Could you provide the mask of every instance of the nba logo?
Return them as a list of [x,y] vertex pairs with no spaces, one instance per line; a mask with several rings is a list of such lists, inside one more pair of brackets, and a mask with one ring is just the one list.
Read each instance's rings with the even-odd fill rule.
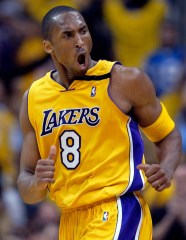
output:
[[109,213],[110,212],[105,211],[103,214],[102,222],[103,221],[104,222],[108,221]]
[[96,87],[92,87],[91,93],[91,97],[94,97],[96,94]]

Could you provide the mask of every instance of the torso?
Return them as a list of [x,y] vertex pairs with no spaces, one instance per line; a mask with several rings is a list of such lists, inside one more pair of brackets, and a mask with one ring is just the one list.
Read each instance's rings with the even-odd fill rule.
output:
[[[63,210],[80,207],[84,205],[91,204],[117,196],[126,192],[131,192],[139,190],[143,188],[145,183],[145,179],[136,168],[136,165],[144,161],[142,139],[138,128],[138,124],[116,106],[117,99],[115,98],[113,103],[108,93],[108,88],[110,81],[109,75],[114,64],[106,61],[99,61],[95,66],[88,71],[85,80],[75,80],[70,86],[68,90],[51,79],[51,73],[49,73],[43,78],[33,84],[29,92],[28,101],[28,111],[30,120],[35,130],[41,157],[42,158],[47,158],[50,147],[53,143],[57,148],[57,153],[55,179],[55,183],[49,186],[51,197]],[[111,91],[111,95],[113,90],[111,86]]]

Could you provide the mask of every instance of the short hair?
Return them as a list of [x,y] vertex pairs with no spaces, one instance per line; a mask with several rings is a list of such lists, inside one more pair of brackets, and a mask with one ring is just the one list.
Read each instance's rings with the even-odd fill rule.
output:
[[74,8],[73,8],[69,6],[58,6],[51,9],[51,10],[47,12],[45,16],[43,18],[42,22],[42,26],[43,38],[46,40],[51,40],[52,28],[52,27],[54,23],[54,22],[53,18],[58,15],[61,14],[68,12],[78,12],[79,14],[79,11]]

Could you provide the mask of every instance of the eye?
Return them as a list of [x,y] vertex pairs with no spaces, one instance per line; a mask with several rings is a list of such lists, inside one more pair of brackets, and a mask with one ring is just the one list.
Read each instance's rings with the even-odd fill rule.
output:
[[68,38],[72,37],[72,32],[64,32],[63,34],[64,38]]
[[83,35],[87,33],[87,29],[88,28],[84,27],[80,29],[81,34],[83,34]]

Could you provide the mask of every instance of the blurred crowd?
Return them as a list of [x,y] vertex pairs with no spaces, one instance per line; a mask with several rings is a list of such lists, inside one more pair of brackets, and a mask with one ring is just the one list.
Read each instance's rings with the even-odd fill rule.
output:
[[[176,172],[172,187],[161,193],[156,192],[149,186],[144,193],[152,212],[154,232],[154,240],[178,240],[186,239],[186,187],[185,183],[186,175],[186,77],[185,73],[186,59],[186,34],[185,23],[186,5],[185,0],[51,0],[0,0],[0,224],[0,240],[57,240],[60,211],[49,199],[41,203],[31,206],[23,203],[17,191],[16,182],[19,166],[20,152],[22,141],[22,137],[19,125],[19,111],[22,95],[32,82],[43,76],[46,72],[55,68],[49,56],[44,52],[42,43],[41,20],[48,10],[58,5],[68,5],[76,8],[81,11],[89,27],[93,40],[92,58],[96,60],[100,59],[117,60],[126,66],[134,66],[143,69],[151,77],[158,96],[167,108],[171,116],[176,122],[181,132],[183,141],[182,153],[182,161]],[[154,162],[155,158],[153,146],[144,136],[146,161],[150,163]]]

